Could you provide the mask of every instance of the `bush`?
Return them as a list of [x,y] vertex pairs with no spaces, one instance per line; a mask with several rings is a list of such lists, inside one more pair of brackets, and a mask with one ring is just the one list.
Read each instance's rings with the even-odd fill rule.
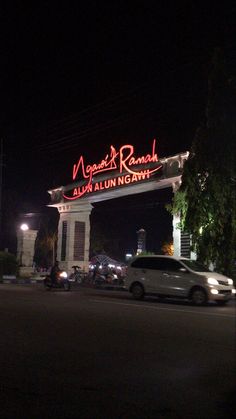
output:
[[16,256],[10,253],[6,252],[0,252],[0,277],[2,277],[4,275],[16,275],[18,271],[18,262],[17,264]]

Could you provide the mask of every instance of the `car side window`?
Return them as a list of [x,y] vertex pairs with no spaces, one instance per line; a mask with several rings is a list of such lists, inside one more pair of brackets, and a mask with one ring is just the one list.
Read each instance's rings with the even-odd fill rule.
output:
[[137,259],[130,265],[134,268],[145,269],[160,270],[164,270],[165,268],[165,260],[162,258],[149,257],[141,258],[141,257]]
[[152,258],[147,258],[149,259],[148,264],[148,268],[154,270],[162,270],[162,259],[158,258],[154,258],[156,257]]
[[181,270],[179,269],[183,267],[178,261],[170,259],[166,258],[168,259],[165,259],[165,270],[170,271],[176,271],[174,272]]
[[146,259],[148,258],[138,258],[132,262],[131,267],[136,268],[142,269],[147,268],[147,261]]
[[153,269],[158,270],[164,270],[165,268],[165,262],[164,258],[157,258],[153,259],[153,265],[154,265]]

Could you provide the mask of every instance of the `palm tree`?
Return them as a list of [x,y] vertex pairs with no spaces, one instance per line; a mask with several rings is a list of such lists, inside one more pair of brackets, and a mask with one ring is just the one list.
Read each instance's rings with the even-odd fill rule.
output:
[[46,267],[53,266],[55,262],[56,258],[56,246],[57,240],[58,234],[57,236],[57,231],[50,231],[46,228],[39,236],[36,242],[35,251],[35,260],[38,266],[42,266]]

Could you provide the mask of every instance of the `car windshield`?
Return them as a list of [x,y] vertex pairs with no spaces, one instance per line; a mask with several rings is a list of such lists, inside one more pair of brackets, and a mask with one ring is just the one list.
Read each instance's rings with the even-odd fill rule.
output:
[[186,265],[186,266],[194,271],[199,272],[210,272],[210,270],[205,266],[195,260],[185,259],[180,259],[181,262]]

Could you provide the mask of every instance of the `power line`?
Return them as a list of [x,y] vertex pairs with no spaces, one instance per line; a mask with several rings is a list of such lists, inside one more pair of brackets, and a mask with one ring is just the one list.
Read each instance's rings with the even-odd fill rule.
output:
[[2,194],[3,176],[3,165],[4,167],[3,159],[4,155],[3,154],[3,138],[1,138],[0,159],[0,244],[2,244],[2,209]]
[[[122,117],[118,117],[108,122],[95,125],[94,127],[86,129],[82,131],[81,130],[79,134],[72,134],[68,136],[62,137],[55,141],[48,144],[42,145],[38,147],[37,148],[38,151],[43,150],[55,149],[56,146],[58,151],[59,150],[60,150],[78,145],[78,142],[74,143],[74,140],[78,140],[83,138],[89,135],[90,134],[96,134],[107,129],[115,127],[130,120],[130,119],[137,118],[135,117],[146,115],[144,114],[150,110],[146,109],[145,111],[141,111],[134,113],[136,114],[131,114],[127,117],[126,118]],[[67,143],[65,144],[65,140],[67,140]]]
[[[156,122],[160,122],[164,120],[160,120],[161,116],[168,114],[166,110],[161,112],[153,108],[154,104],[152,103],[147,103],[148,107],[147,106],[145,110],[139,111],[135,113],[131,113],[125,117],[120,117],[114,118],[108,122],[104,122],[88,128],[81,130],[79,126],[78,127],[79,133],[71,133],[57,139],[46,144],[42,144],[36,147],[34,151],[40,152],[53,151],[57,150],[57,151],[69,149],[73,148],[78,146],[79,141],[90,135],[95,135],[101,132],[118,126],[138,117],[143,117],[149,112],[155,111],[159,113],[155,116]],[[169,104],[168,107],[169,111],[171,111],[174,105],[172,102],[171,107]]]
[[[160,76],[158,76],[135,87],[124,94],[121,94],[105,100],[94,105],[88,107],[84,109],[79,112],[73,113],[70,117],[66,117],[59,121],[55,121],[48,126],[47,129],[48,134],[47,137],[52,136],[57,133],[62,125],[63,132],[77,127],[80,122],[76,119],[87,114],[91,113],[90,117],[99,114],[99,113],[108,109],[115,109],[119,104],[121,105],[132,100],[132,94],[136,99],[136,95],[144,90],[149,91],[147,90],[153,89],[153,85],[149,85],[160,79]],[[194,64],[193,60],[185,63],[179,67],[172,69],[166,72],[170,74],[179,70],[180,68],[187,67]],[[40,131],[35,137],[41,136]],[[195,57],[195,61],[197,59],[199,64],[199,57]]]

